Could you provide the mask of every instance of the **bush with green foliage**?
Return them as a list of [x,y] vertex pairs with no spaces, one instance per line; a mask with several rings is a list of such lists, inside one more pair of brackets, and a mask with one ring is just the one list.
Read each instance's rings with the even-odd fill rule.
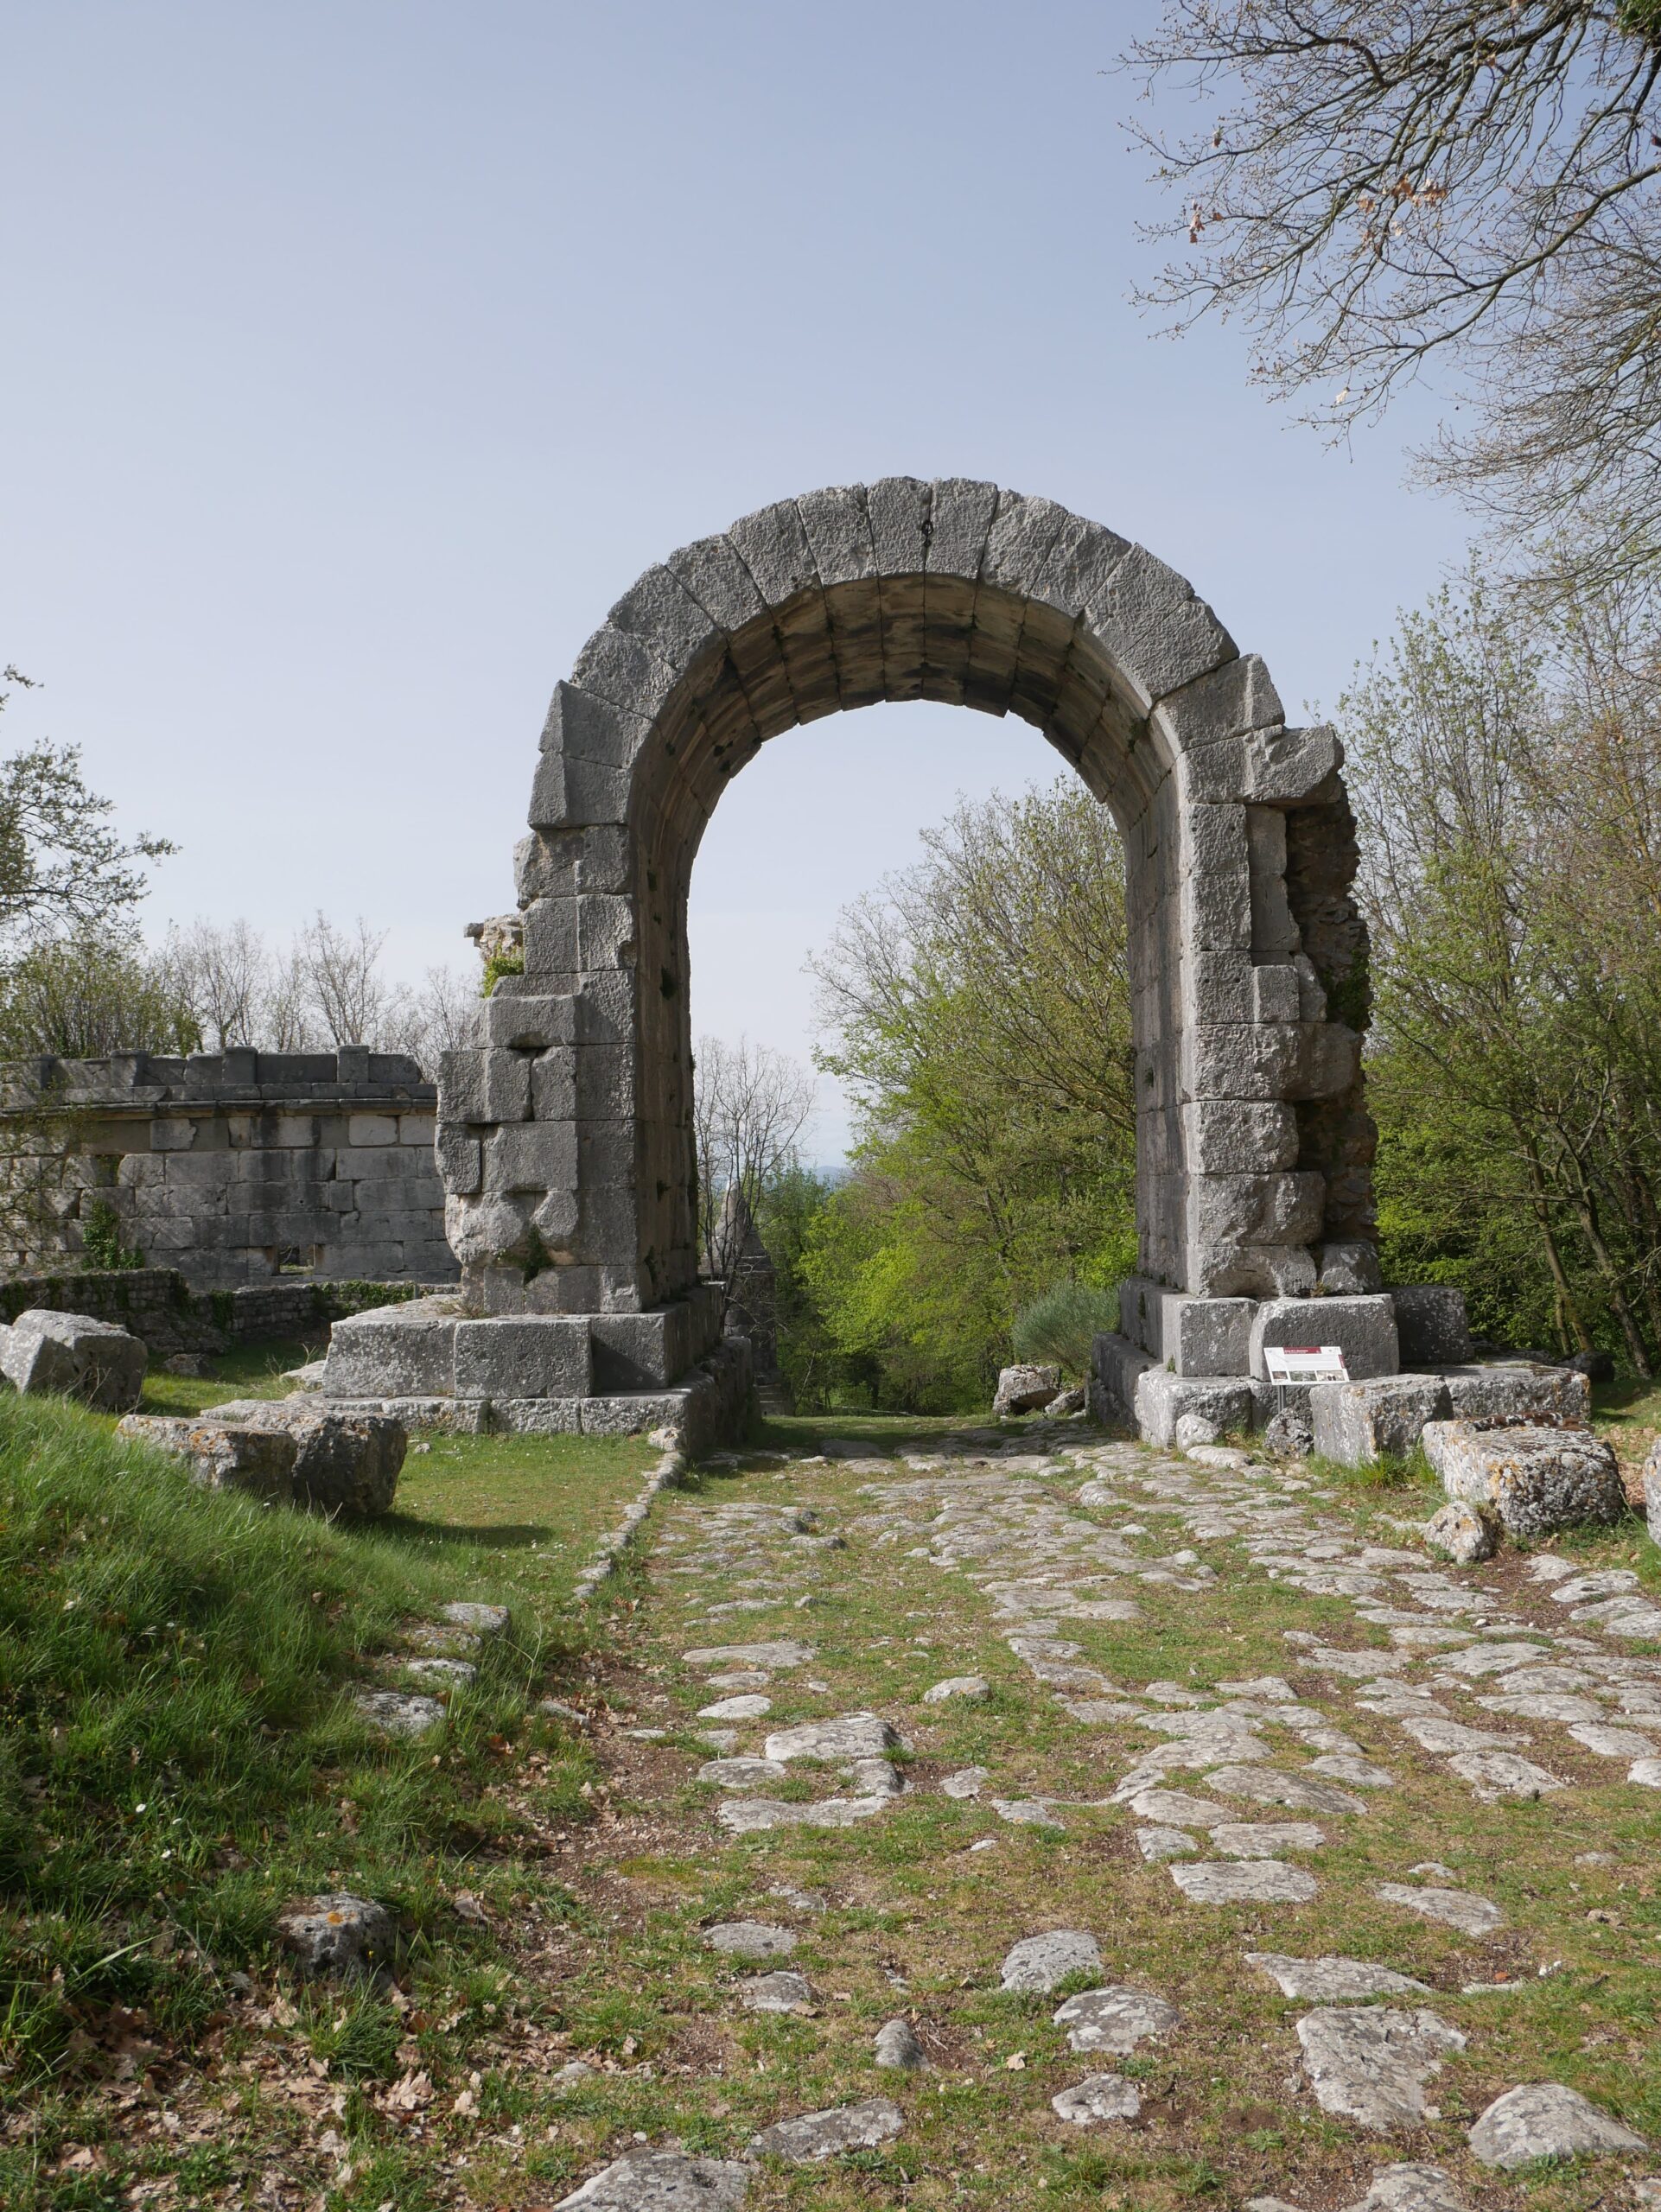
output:
[[122,1217],[107,1200],[94,1200],[81,1218],[81,1262],[86,1269],[101,1272],[126,1271],[142,1268],[147,1264],[143,1249],[124,1243]]
[[1094,1286],[1072,1281],[1058,1284],[1021,1309],[1011,1331],[1011,1343],[1017,1360],[1059,1365],[1067,1376],[1081,1380],[1090,1374],[1094,1338],[1099,1334],[1115,1332],[1120,1325],[1117,1294]]

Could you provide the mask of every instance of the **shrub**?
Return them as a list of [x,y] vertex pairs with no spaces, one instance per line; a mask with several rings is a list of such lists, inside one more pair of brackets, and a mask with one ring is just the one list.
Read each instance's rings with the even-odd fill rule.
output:
[[145,1255],[138,1247],[124,1244],[121,1217],[107,1201],[97,1200],[89,1207],[82,1224],[82,1261],[87,1270],[114,1271],[141,1269],[145,1266]]
[[1082,1378],[1089,1374],[1094,1337],[1117,1330],[1119,1322],[1117,1294],[1074,1281],[1057,1284],[1017,1313],[1011,1333],[1012,1346],[1019,1361],[1059,1364],[1067,1374]]

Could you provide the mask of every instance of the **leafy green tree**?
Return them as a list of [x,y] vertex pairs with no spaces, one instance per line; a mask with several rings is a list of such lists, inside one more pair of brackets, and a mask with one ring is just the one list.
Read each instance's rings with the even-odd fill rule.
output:
[[1007,1355],[1016,1310],[1060,1278],[1109,1285],[1134,1266],[1135,1111],[1122,850],[1111,817],[1073,778],[1041,789],[959,807],[925,838],[922,860],[849,908],[816,969],[828,1046],[822,1058],[855,1097],[861,1119],[852,1176],[815,1213],[802,1268],[829,1338],[881,1405],[939,1411],[983,1403]]
[[[158,860],[176,849],[169,842],[144,835],[124,840],[111,825],[112,804],[89,791],[82,776],[79,748],[43,743],[28,747],[0,760],[0,939],[59,931],[95,935],[123,920],[145,893],[143,862]],[[8,664],[0,680],[28,690],[35,688],[31,680]],[[1,711],[12,694],[0,691]]]

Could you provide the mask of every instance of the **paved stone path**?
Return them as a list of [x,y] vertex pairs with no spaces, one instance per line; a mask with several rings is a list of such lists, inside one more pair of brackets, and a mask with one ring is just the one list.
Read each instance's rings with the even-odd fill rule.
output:
[[[655,1683],[640,1699],[654,1763],[631,1783],[710,1879],[669,1910],[697,1921],[719,2078],[780,2084],[766,2123],[720,2161],[659,2143],[628,2152],[566,2202],[608,2205],[844,2201],[775,2191],[778,2174],[848,2154],[901,2156],[908,2202],[1009,2201],[1008,2178],[1087,2139],[1123,2145],[1124,2202],[1154,2202],[1184,2156],[1230,2156],[1222,2202],[1435,2212],[1515,2202],[1511,2170],[1558,2150],[1598,2162],[1599,2190],[1561,2202],[1625,2202],[1661,2164],[1626,2116],[1655,2105],[1653,2023],[1661,1925],[1650,1911],[1661,1764],[1661,1660],[1644,1654],[1636,1577],[1545,1553],[1452,1572],[1380,1518],[1390,1495],[1337,1494],[1225,1449],[1161,1455],[1072,1423],[1045,1432],[966,1432],[941,1450],[880,1456],[856,1440],[792,1462],[758,1454],[659,1509],[644,1614]],[[1541,2055],[1573,2055],[1575,2084],[1556,2080]]]

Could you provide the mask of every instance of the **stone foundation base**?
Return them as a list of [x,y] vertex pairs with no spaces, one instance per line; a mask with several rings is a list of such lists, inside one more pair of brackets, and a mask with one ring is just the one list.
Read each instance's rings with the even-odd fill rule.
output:
[[442,1295],[353,1317],[334,1325],[317,1395],[332,1409],[386,1412],[411,1427],[453,1433],[627,1434],[669,1431],[689,1455],[736,1438],[745,1423],[753,1377],[748,1339],[720,1336],[721,1294],[702,1285],[687,1298],[643,1313],[474,1316],[456,1298]]
[[[1282,1405],[1311,1421],[1318,1453],[1349,1465],[1413,1450],[1426,1423],[1437,1419],[1584,1423],[1589,1407],[1589,1384],[1575,1370],[1527,1361],[1473,1362],[1461,1292],[1435,1285],[1365,1296],[1265,1300],[1191,1298],[1134,1280],[1121,1287],[1121,1315],[1138,1329],[1099,1336],[1095,1341],[1090,1402],[1096,1419],[1132,1426],[1149,1444],[1168,1447],[1184,1415],[1196,1415],[1220,1432],[1260,1429]],[[1343,1383],[1276,1387],[1263,1377],[1264,1344],[1338,1344],[1352,1379]],[[1413,1349],[1415,1371],[1402,1372],[1397,1346]],[[1218,1363],[1206,1370],[1193,1363],[1207,1357]]]

